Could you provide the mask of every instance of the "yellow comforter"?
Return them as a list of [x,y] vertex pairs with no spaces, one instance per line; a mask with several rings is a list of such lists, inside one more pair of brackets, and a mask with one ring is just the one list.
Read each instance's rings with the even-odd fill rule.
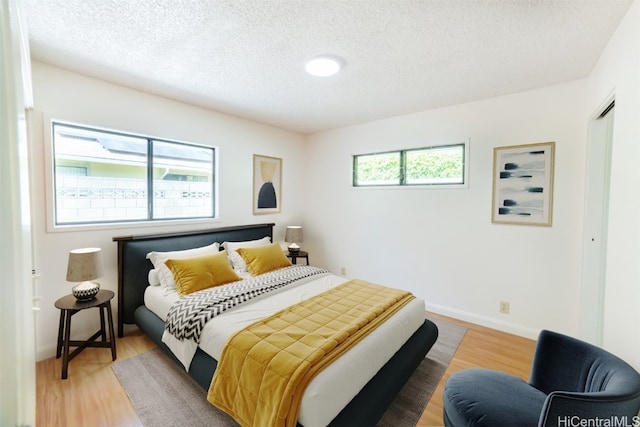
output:
[[301,399],[307,385],[322,369],[349,349],[380,324],[414,298],[409,292],[385,287],[358,280],[352,280],[328,291],[285,309],[240,331],[230,338],[223,351],[208,393],[209,402],[228,413],[243,426],[295,426]]

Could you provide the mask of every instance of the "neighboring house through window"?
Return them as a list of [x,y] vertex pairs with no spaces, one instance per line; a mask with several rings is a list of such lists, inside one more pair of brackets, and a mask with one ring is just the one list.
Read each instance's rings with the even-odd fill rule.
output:
[[54,121],[52,125],[54,173],[54,225],[100,224],[105,223],[215,217],[215,148],[201,145],[167,140]]

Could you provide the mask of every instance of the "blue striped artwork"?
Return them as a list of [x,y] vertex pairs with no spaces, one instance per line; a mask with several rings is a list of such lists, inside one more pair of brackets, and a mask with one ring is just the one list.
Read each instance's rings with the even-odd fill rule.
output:
[[499,223],[516,223],[536,225],[551,225],[552,183],[555,142],[546,143],[494,148],[494,184],[492,221]]

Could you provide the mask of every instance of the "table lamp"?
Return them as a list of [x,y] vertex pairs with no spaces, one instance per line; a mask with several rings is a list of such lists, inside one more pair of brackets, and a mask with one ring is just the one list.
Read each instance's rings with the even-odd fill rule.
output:
[[103,276],[103,266],[100,248],[83,248],[71,250],[69,254],[67,274],[66,280],[70,282],[80,282],[71,289],[73,294],[79,301],[87,301],[93,299],[97,294],[100,288],[100,284],[91,281]]
[[294,254],[299,253],[300,247],[297,243],[303,242],[303,235],[301,226],[287,226],[285,236],[285,242],[291,243],[288,247],[289,253]]

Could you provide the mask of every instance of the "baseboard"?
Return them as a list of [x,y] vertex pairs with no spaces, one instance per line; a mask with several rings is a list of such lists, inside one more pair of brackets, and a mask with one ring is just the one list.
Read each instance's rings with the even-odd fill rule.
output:
[[51,345],[47,345],[37,348],[36,353],[36,362],[38,362],[55,356],[56,352],[56,349],[57,345],[55,344],[49,344]]
[[439,305],[426,303],[426,307],[427,311],[461,320],[497,330],[535,340],[538,337],[540,330],[523,326],[521,325],[485,316],[483,316]]

